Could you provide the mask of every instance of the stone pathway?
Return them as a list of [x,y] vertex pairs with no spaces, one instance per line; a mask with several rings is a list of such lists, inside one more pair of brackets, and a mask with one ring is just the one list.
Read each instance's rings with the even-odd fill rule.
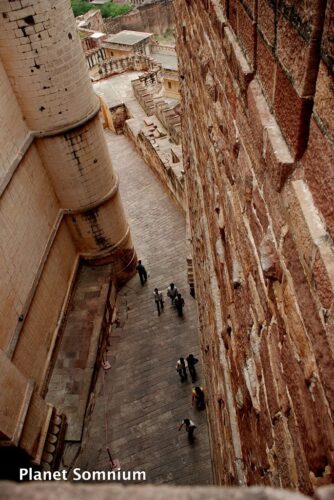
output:
[[131,81],[138,78],[144,72],[130,71],[113,77],[109,79],[102,80],[94,83],[94,91],[103,97],[106,103],[110,108],[121,104],[125,103],[130,114],[135,117],[143,119],[147,116],[134,96],[132,89]]
[[[74,464],[84,470],[109,470],[110,466],[106,446],[109,446],[112,456],[118,459],[123,470],[144,470],[149,483],[198,484],[211,484],[212,478],[206,415],[191,408],[191,382],[181,383],[175,369],[177,358],[191,352],[199,357],[195,300],[189,295],[186,276],[185,233],[185,220],[149,168],[144,163],[126,137],[107,133],[107,139],[114,166],[120,177],[120,191],[130,224],[137,253],[149,272],[148,283],[142,287],[137,275],[119,293],[119,314],[120,326],[113,329],[108,356],[112,368],[105,372],[100,370],[95,391],[95,405],[86,421],[81,453]],[[175,281],[185,297],[185,318],[178,318],[165,294],[168,283]],[[195,445],[189,445],[185,431],[177,432],[181,419],[189,417],[197,424]],[[159,318],[153,300],[153,291],[155,287],[162,289],[166,298],[165,310]],[[201,377],[199,365],[199,382]]]

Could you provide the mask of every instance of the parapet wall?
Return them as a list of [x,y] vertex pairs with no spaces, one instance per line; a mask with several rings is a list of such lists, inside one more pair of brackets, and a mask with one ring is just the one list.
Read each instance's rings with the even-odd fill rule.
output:
[[174,0],[183,113],[182,123],[183,147],[201,335],[201,344],[205,366],[211,438],[216,481],[222,484],[259,483],[298,489],[310,494],[316,486],[333,481],[334,357],[333,327],[334,321],[333,213],[332,204],[334,185],[334,130],[333,43],[332,39],[334,2],[218,0]]
[[161,65],[157,63],[150,57],[137,54],[136,55],[127,57],[116,58],[112,58],[102,62],[99,65],[99,78],[96,79],[108,78],[113,75],[129,71],[143,71],[148,72],[148,71],[156,73],[161,69]]
[[152,115],[156,115],[168,132],[172,141],[176,144],[180,144],[181,140],[181,116],[165,101],[163,97],[158,97],[154,96],[154,92],[150,91],[147,83],[151,78],[150,74],[132,81],[132,85],[135,97],[138,101],[148,116]]

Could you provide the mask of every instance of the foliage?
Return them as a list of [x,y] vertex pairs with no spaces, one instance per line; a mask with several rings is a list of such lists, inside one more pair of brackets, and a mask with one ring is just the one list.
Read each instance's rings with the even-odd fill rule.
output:
[[95,9],[100,9],[101,11],[102,17],[106,18],[107,17],[115,17],[127,13],[131,10],[131,6],[127,4],[114,4],[110,2],[100,6],[91,4],[84,0],[71,0],[72,9],[76,17],[84,14],[90,10]]
[[123,5],[117,4],[109,3],[101,6],[100,10],[101,10],[102,17],[115,17],[124,14],[128,13],[131,9],[131,6],[126,4],[121,4]]
[[91,10],[92,6],[89,3],[82,0],[71,0],[71,4],[75,17],[84,14],[90,10]]

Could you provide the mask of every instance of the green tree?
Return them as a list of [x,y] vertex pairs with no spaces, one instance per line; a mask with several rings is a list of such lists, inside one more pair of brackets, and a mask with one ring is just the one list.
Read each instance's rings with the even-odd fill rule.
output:
[[89,3],[85,1],[81,0],[71,0],[71,4],[75,17],[84,14],[90,10],[92,9],[92,5]]
[[84,0],[71,0],[72,9],[75,16],[83,15],[87,12],[92,9],[100,9],[102,17],[106,18],[107,17],[115,17],[127,13],[131,10],[131,6],[126,4],[120,5],[113,4],[111,1],[108,3],[100,6],[94,5]]

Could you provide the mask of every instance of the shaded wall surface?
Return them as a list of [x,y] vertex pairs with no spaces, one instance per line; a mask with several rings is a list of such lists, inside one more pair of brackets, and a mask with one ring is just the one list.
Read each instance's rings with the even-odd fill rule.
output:
[[199,313],[201,342],[206,374],[210,428],[216,479],[219,484],[256,483],[295,488],[310,494],[317,485],[333,481],[334,455],[333,451],[334,373],[333,301],[334,281],[333,247],[334,219],[333,207],[334,173],[333,1],[201,0],[174,0],[183,111],[183,145]]

